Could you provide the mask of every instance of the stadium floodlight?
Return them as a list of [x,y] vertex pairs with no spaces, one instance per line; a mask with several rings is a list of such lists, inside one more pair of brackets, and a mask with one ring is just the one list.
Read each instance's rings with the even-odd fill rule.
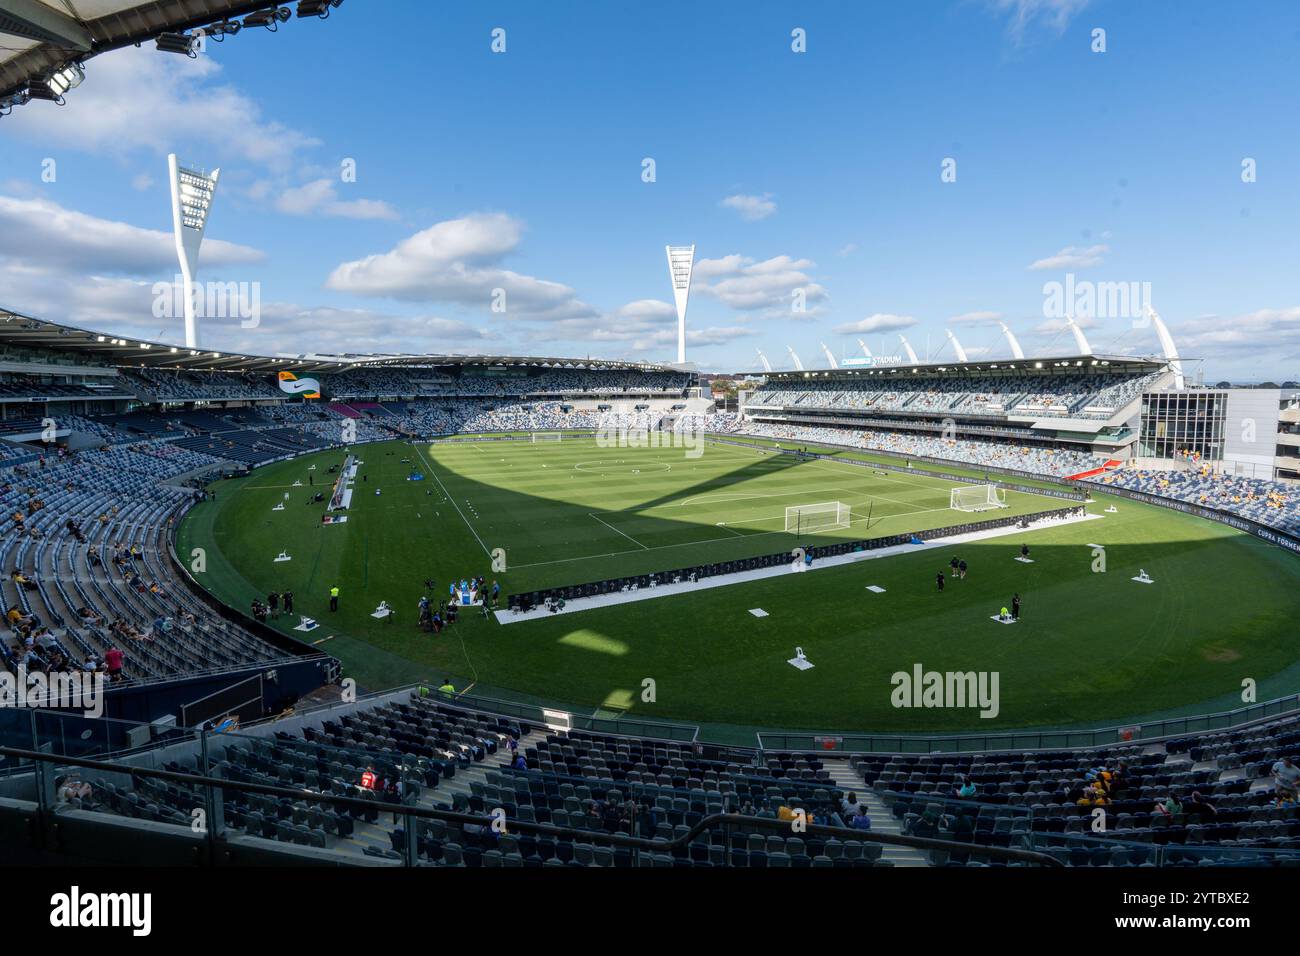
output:
[[273,32],[278,31],[278,24],[285,22],[293,15],[289,7],[274,6],[267,9],[256,11],[243,18],[243,25],[248,28],[263,27]]
[[323,19],[328,17],[331,8],[338,8],[343,0],[299,0],[296,15],[300,18],[315,16]]
[[677,362],[681,364],[685,363],[685,323],[695,250],[694,244],[687,246],[665,246],[678,318],[678,353]]
[[199,335],[193,291],[199,252],[220,173],[218,168],[210,174],[180,166],[174,153],[168,156],[175,240],[184,288],[185,346],[191,349],[199,349]]
[[992,484],[953,487],[950,491],[950,509],[969,512],[975,512],[1003,508],[1007,507],[1004,490]]
[[813,504],[790,506],[785,509],[785,532],[796,534],[812,534],[827,530],[849,528],[851,520],[851,507],[843,502],[833,501]]
[[177,53],[192,58],[197,58],[197,37],[191,34],[183,33],[160,33],[156,39],[156,49],[161,52]]
[[224,42],[224,37],[237,35],[244,26],[236,20],[223,20],[202,28],[197,32],[218,42]]
[[72,62],[48,77],[47,84],[52,91],[59,96],[80,85],[86,76],[82,66],[76,62]]
[[31,83],[26,92],[27,98],[31,100],[39,100],[53,102],[59,105],[64,105],[65,101],[63,96],[53,90],[47,82],[37,80]]

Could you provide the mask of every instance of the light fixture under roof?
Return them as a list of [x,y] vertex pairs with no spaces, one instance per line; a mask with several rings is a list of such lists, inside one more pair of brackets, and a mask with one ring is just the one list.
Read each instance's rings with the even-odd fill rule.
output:
[[163,33],[156,36],[156,49],[161,52],[166,52],[180,54],[193,58],[197,58],[197,37],[191,34],[181,33]]
[[243,25],[248,28],[263,27],[273,32],[278,31],[278,24],[286,21],[293,15],[288,7],[274,6],[267,9],[256,11],[243,18]]
[[218,42],[223,42],[225,37],[237,35],[243,29],[243,25],[237,20],[223,20],[201,28],[199,33]]
[[343,0],[299,0],[296,15],[300,18],[315,16],[323,19],[328,17],[331,8],[338,8]]
[[46,82],[49,87],[56,95],[60,96],[81,84],[85,77],[84,71],[80,64],[73,61],[51,75]]
[[39,81],[35,81],[28,88],[26,94],[29,100],[40,100],[49,102],[53,102],[59,105],[63,105],[65,101],[62,95],[55,92],[50,87],[47,82]]

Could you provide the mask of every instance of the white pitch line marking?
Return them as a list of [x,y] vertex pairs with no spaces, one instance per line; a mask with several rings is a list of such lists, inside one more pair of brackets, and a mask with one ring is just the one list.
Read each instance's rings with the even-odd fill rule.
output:
[[587,513],[592,517],[606,527],[619,534],[636,544],[644,550],[651,550],[636,539],[617,528],[611,525],[593,513]]

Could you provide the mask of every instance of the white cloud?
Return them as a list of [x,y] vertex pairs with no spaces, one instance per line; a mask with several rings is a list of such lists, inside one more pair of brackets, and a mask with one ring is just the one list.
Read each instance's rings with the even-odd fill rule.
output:
[[995,323],[1002,318],[1002,314],[994,311],[974,311],[954,316],[949,319],[949,324],[961,324],[978,325]]
[[404,239],[389,251],[336,266],[326,282],[327,288],[359,295],[378,296],[410,301],[447,302],[486,309],[492,305],[497,290],[505,290],[505,317],[535,319],[593,316],[597,311],[578,300],[574,289],[562,284],[524,275],[502,268],[499,262],[520,245],[523,227],[520,221],[502,213],[477,213],[458,219],[444,221]]
[[133,178],[131,184],[132,188],[137,191],[145,192],[152,188],[155,181],[148,173],[140,173]]
[[849,242],[840,248],[837,252],[838,256],[842,257],[850,255],[858,249],[858,244],[854,242]]
[[49,147],[71,147],[99,154],[124,155],[141,149],[162,156],[183,144],[191,156],[213,157],[211,164],[237,160],[277,169],[287,169],[301,151],[319,144],[316,139],[264,116],[260,101],[221,81],[221,67],[207,54],[194,59],[157,54],[151,46],[142,48],[129,47],[93,58],[86,66],[87,80],[67,96],[67,106],[58,109],[47,103],[30,104],[5,119],[7,131]]
[[[77,277],[102,273],[109,273],[170,278],[178,269],[174,239],[170,232],[145,229],[123,222],[98,218],[43,199],[17,199],[0,195],[0,256],[10,257],[31,265],[54,265],[76,270]],[[259,250],[208,237],[203,246],[204,267],[242,266],[262,261],[264,255]]]
[[[607,314],[561,319],[536,327],[523,330],[521,336],[523,344],[552,345],[558,340],[600,345],[620,346],[619,353],[654,353],[664,358],[675,354],[677,338],[677,320],[675,306],[662,300],[645,299],[630,302]],[[694,347],[724,345],[737,339],[756,335],[753,329],[741,326],[711,326],[703,328],[687,328],[687,344]]]
[[[818,304],[828,298],[826,290],[808,275],[807,270],[815,266],[812,261],[782,255],[758,262],[736,254],[716,259],[703,259],[696,263],[693,280],[693,289],[697,294],[713,298],[735,310],[794,320],[810,319],[822,314]],[[805,312],[793,312],[797,290],[802,290]]]
[[1067,246],[1052,256],[1034,261],[1028,268],[1034,270],[1082,269],[1096,266],[1102,264],[1104,255],[1109,252],[1109,247],[1103,243],[1086,247]]
[[989,6],[998,14],[1008,16],[1007,30],[1010,37],[1018,44],[1022,42],[1027,32],[1037,24],[1041,24],[1058,35],[1064,32],[1071,19],[1089,5],[1090,0],[989,0]]
[[[463,321],[428,315],[402,316],[368,310],[262,302],[258,326],[244,330],[237,318],[206,318],[201,320],[205,346],[225,351],[275,355],[301,354],[309,349],[316,352],[386,352],[445,353],[486,351],[481,342],[500,339],[494,330]],[[152,312],[154,300],[153,281],[103,276],[72,276],[54,267],[36,267],[0,261],[0,288],[5,289],[5,303],[18,311],[85,329],[169,344],[184,339],[180,318],[155,318]]]
[[918,320],[910,316],[877,313],[855,322],[843,324],[835,327],[834,332],[838,334],[856,334],[896,332],[916,325]]
[[[1213,315],[1200,317],[1179,323],[1171,331],[1182,355],[1197,354],[1208,359],[1223,358],[1280,361],[1296,361],[1300,356],[1300,305],[1284,308],[1262,309],[1227,319]],[[1295,373],[1279,373],[1290,379]]]
[[776,212],[776,204],[771,199],[771,193],[765,193],[761,195],[736,194],[729,196],[720,201],[719,205],[737,212],[745,221],[756,221],[764,219]]
[[315,353],[371,352],[378,353],[475,353],[488,350],[481,343],[499,338],[493,330],[470,322],[427,315],[402,316],[365,309],[338,308],[329,306],[306,307],[285,303],[272,303],[263,307],[260,324],[254,329],[241,329],[232,321],[222,333],[227,349],[262,354],[295,354],[303,352],[306,342]]
[[387,202],[367,199],[340,201],[336,184],[331,179],[321,178],[283,191],[275,202],[275,208],[281,212],[296,216],[321,215],[355,219],[396,219],[399,215]]

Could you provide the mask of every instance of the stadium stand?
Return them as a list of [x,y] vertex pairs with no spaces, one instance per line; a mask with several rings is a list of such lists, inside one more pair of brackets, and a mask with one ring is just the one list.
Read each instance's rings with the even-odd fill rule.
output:
[[1060,449],[1018,446],[1013,443],[964,439],[945,439],[924,434],[751,422],[738,429],[743,435],[804,443],[831,443],[907,456],[936,458],[962,463],[1006,468],[1060,478],[1104,465],[1107,458]]
[[1300,494],[1294,486],[1287,483],[1218,473],[1203,465],[1192,471],[1152,470],[1131,467],[1115,470],[1088,480],[1102,487],[1119,487],[1216,509],[1292,534],[1300,534]]
[[123,660],[109,675],[115,682],[191,674],[235,664],[274,660],[284,655],[241,628],[216,619],[176,576],[166,555],[169,526],[197,492],[169,483],[183,473],[212,465],[218,459],[161,440],[61,455],[8,469],[1,484],[0,563],[7,575],[3,587],[11,637],[4,647],[5,663],[15,674],[20,664],[30,673],[77,668],[107,670],[113,662],[108,653],[116,647]]
[[801,409],[952,413],[975,416],[1054,416],[1106,420],[1161,378],[1162,372],[1154,371],[1143,375],[1093,374],[1057,378],[1038,376],[934,378],[908,376],[907,388],[840,382],[833,388],[820,381],[773,380],[752,395],[748,403],[750,407],[765,408],[791,407]]
[[[1296,792],[1274,773],[1276,765],[1300,746],[1300,718],[1292,716],[1246,729],[1170,739],[1158,745],[1137,744],[1086,751],[994,752],[959,754],[854,756],[850,762],[865,784],[874,790],[908,834],[945,836],[963,843],[1012,845],[1025,840],[1071,866],[1153,865],[1158,853],[1163,865],[1237,865],[1266,862],[1271,851],[1297,850]],[[1096,807],[1104,808],[1109,824],[1100,838],[1091,826]],[[964,864],[961,854],[931,853],[932,863]]]

